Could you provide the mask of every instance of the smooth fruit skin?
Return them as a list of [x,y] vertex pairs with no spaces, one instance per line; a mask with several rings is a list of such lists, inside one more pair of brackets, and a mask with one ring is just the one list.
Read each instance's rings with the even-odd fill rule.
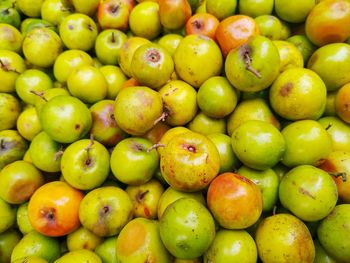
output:
[[282,28],[282,24],[280,20],[275,16],[271,15],[262,15],[257,17],[256,16],[255,20],[259,28],[260,34],[272,40],[276,40],[281,39]]
[[91,128],[92,122],[91,114],[89,110],[85,104],[78,99],[72,96],[62,95],[53,98],[45,104],[41,110],[39,118],[43,129],[52,139],[58,142],[65,143],[71,143],[85,136]]
[[215,133],[226,133],[226,122],[224,118],[213,118],[208,116],[202,112],[198,112],[194,118],[189,122],[187,126],[191,131],[199,133],[207,136],[208,135]]
[[296,121],[286,126],[281,132],[285,140],[286,144],[286,150],[282,158],[282,163],[289,167],[293,167],[304,164],[315,165],[317,166],[319,164],[331,153],[332,149],[332,141],[330,136],[327,132],[317,121],[311,120],[299,120],[301,121]]
[[31,232],[25,235],[15,247],[11,255],[11,262],[26,257],[36,256],[46,260],[49,262],[54,262],[60,255],[60,245],[58,240],[54,238],[46,236],[35,231],[31,231]]
[[261,191],[255,183],[241,175],[229,172],[221,174],[214,179],[209,186],[207,197],[207,204],[209,209],[218,223],[223,227],[227,229],[244,229],[254,224],[259,218],[262,212],[262,208],[263,204]]
[[325,84],[319,76],[311,70],[302,68],[290,68],[281,73],[274,82],[269,92],[269,96],[272,109],[280,116],[288,120],[317,119],[322,115],[325,109],[327,97],[327,90]]
[[[231,84],[238,90],[248,92],[246,91],[255,92],[268,88],[279,74],[280,56],[277,48],[272,41],[265,37],[261,36],[254,36],[247,41],[246,43],[231,51],[225,61],[225,69],[226,75]],[[272,67],[269,65],[275,65]]]
[[231,141],[233,150],[238,159],[248,167],[259,170],[263,170],[271,168],[277,164],[281,159],[286,149],[286,143],[280,131],[271,124],[263,121],[250,120],[245,122],[236,128],[232,134]]
[[107,149],[99,142],[89,139],[82,139],[70,144],[64,151],[61,160],[61,172],[64,179],[72,186],[78,189],[85,190],[91,190],[101,185],[106,179],[109,174],[109,166],[110,155]]
[[322,219],[328,215],[334,208],[338,199],[338,193],[336,185],[331,176],[326,172],[320,169],[310,165],[301,165],[290,170],[287,174],[282,177],[279,188],[279,199],[282,205],[302,220],[307,221],[317,221]]
[[239,13],[241,14],[249,16],[254,18],[261,15],[269,15],[272,13],[274,6],[274,0],[247,0],[243,1],[238,1]]
[[116,254],[116,250],[115,248],[116,244],[117,236],[112,236],[114,237],[111,237],[104,239],[104,241],[95,248],[94,252],[101,258],[104,263],[115,263],[117,259]]
[[2,186],[0,189],[0,198],[11,204],[19,204],[23,203],[28,200],[37,189],[44,184],[44,178],[41,172],[33,165],[27,162],[22,160],[18,160],[11,163],[5,166],[0,172],[0,185]]
[[[219,75],[221,71],[223,63],[222,55],[220,49],[214,40],[205,36],[197,35],[188,35],[181,41],[178,47],[175,52],[173,57],[175,65],[175,70],[179,77],[185,81],[189,84],[197,88],[207,79],[213,76]],[[211,65],[207,67],[203,67],[203,65]]]
[[191,16],[192,12],[191,7],[188,1],[184,0],[159,0],[159,15],[161,24],[164,28],[169,29],[178,29],[183,27]]
[[335,209],[323,220],[321,222],[317,230],[317,235],[320,242],[322,246],[328,254],[338,262],[350,262],[350,241],[348,237],[350,231],[348,226],[350,218],[350,204],[343,204],[335,207]]
[[35,107],[29,107],[25,109],[24,109],[19,115],[16,121],[16,124],[17,130],[22,137],[29,141],[32,141],[35,136],[40,133],[42,129],[38,114],[38,113]]
[[336,261],[327,254],[327,253],[317,239],[315,241],[314,239],[315,251],[315,256],[314,263],[336,263]]
[[289,214],[278,214],[265,218],[259,225],[255,237],[256,242],[260,259],[264,262],[288,262],[313,263],[315,255],[315,249],[312,238],[308,229],[304,223],[301,220],[294,216]]
[[106,65],[99,68],[100,71],[104,76],[107,82],[107,97],[105,97],[109,100],[115,100],[120,90],[123,86],[127,80],[127,78],[123,72],[120,67],[111,65]]
[[339,42],[344,42],[350,35],[350,30],[348,26],[350,22],[350,5],[349,1],[343,0],[327,0],[319,3],[312,9],[306,20],[305,27],[305,31],[307,36],[315,45],[319,46],[323,46],[330,43]]
[[83,227],[81,227],[76,230],[72,232],[67,235],[67,247],[69,251],[74,251],[82,249],[87,249],[93,251],[97,246],[103,242],[103,238],[100,237],[96,235],[87,229]]
[[164,178],[174,189],[186,192],[194,192],[204,189],[213,179],[218,174],[220,167],[220,157],[215,145],[207,138],[203,135],[193,132],[188,132],[184,133],[181,133],[171,139],[162,151],[160,158],[160,164],[161,172]]
[[280,57],[280,72],[282,72],[288,69],[293,68],[303,68],[304,64],[302,53],[293,44],[286,41],[280,40],[274,40],[273,42],[278,49]]
[[0,124],[0,131],[14,128],[16,125],[17,120],[21,114],[22,108],[18,99],[14,96],[10,94],[4,93],[0,93],[0,115],[2,116],[2,120]]
[[215,237],[215,225],[213,217],[204,205],[193,199],[187,198],[181,198],[176,201],[167,207],[160,220],[160,224],[159,228],[160,232],[160,236],[165,246],[173,256],[183,259],[192,259],[200,256],[209,248]]
[[0,140],[1,144],[0,151],[0,170],[8,164],[18,160],[21,160],[25,154],[28,148],[28,145],[25,139],[15,130],[2,130],[4,131],[0,131]]
[[59,25],[64,17],[68,16],[68,15],[72,14],[73,10],[73,6],[69,0],[45,0],[42,5],[41,10],[41,18],[46,21],[53,24],[54,25]]
[[0,213],[1,211],[0,220],[0,233],[2,233],[4,232],[14,225],[16,221],[16,208],[0,198]]
[[17,230],[11,229],[9,230],[4,232],[0,231],[0,262],[10,262],[12,252],[17,243],[21,240],[22,236],[21,235]]
[[303,56],[303,60],[305,65],[307,64],[309,59],[313,53],[317,48],[305,35],[294,35],[285,40],[295,45],[302,55]]
[[350,97],[350,84],[346,84],[338,90],[338,91],[335,98],[335,109],[336,113],[342,120],[348,124],[350,124],[350,109],[349,105]]
[[142,218],[135,218],[128,223],[121,231],[117,238],[116,246],[114,245],[116,252],[117,258],[117,262],[124,263],[148,262],[146,261],[168,263],[172,262],[172,258],[170,254],[166,249],[160,237],[159,229],[160,227],[158,221]]
[[217,28],[220,22],[219,21],[216,17],[208,13],[203,13],[199,14],[194,14],[187,22],[185,26],[185,29],[186,35],[193,34],[200,34],[205,35],[213,39],[214,40],[216,39],[215,34]]
[[284,20],[288,22],[295,23],[299,23],[304,22],[315,5],[315,0],[299,0],[295,1],[281,0],[275,0],[275,10],[278,16],[279,17]]
[[35,230],[34,229],[30,223],[29,221],[28,212],[28,202],[27,202],[18,206],[17,212],[16,215],[16,221],[18,228],[23,235],[27,234],[33,230]]
[[11,25],[2,23],[0,21],[0,39],[2,39],[2,41],[0,44],[0,49],[5,50],[10,50],[15,52],[18,53],[21,51],[22,42],[23,38],[19,30]]
[[226,57],[230,51],[246,43],[250,38],[259,34],[260,33],[259,28],[257,24],[253,18],[243,15],[235,15],[227,18],[220,22],[215,33],[215,37],[221,49],[222,53]]
[[20,1],[16,1],[16,7],[24,14],[29,17],[40,17],[40,13],[41,7],[44,1],[45,0],[36,0],[32,1],[24,0],[18,0]]
[[332,140],[332,147],[333,151],[348,151],[350,148],[350,129],[349,125],[344,122],[339,118],[335,116],[327,116],[319,119],[318,120],[318,121],[327,131],[331,136]]
[[207,13],[214,15],[218,20],[222,20],[233,15],[235,13],[237,5],[237,0],[207,0],[205,1],[206,9]]
[[98,187],[91,191],[84,197],[78,210],[79,212],[79,218],[82,225],[95,234],[102,237],[117,235],[132,218],[133,212],[133,205],[131,200],[127,193],[120,188],[113,186]]
[[81,249],[79,250],[71,251],[65,254],[55,261],[55,263],[68,263],[72,262],[91,263],[102,263],[102,261],[100,257],[95,253],[87,249]]
[[256,245],[253,238],[246,231],[242,230],[228,230],[222,229],[217,232],[214,240],[209,249],[205,252],[204,257],[204,263],[208,263],[213,262],[217,263],[236,262],[253,263],[257,262],[257,250]]
[[137,136],[145,134],[148,131],[154,126],[157,120],[161,117],[163,110],[163,103],[159,94],[155,91],[147,87],[143,86],[136,86],[122,89],[119,93],[116,99],[115,104],[114,115],[117,123],[119,127],[129,134]]
[[80,203],[83,198],[83,193],[64,182],[58,181],[54,181],[41,186],[32,196],[28,205],[28,211],[29,221],[35,230],[47,236],[63,236],[77,229],[80,225],[78,214]]
[[337,90],[341,87],[346,84],[350,81],[350,77],[348,73],[350,69],[350,45],[345,43],[335,43],[333,44],[329,44],[321,47],[314,52],[310,58],[307,65],[308,68],[316,72],[322,79],[326,85],[328,91],[333,91]]

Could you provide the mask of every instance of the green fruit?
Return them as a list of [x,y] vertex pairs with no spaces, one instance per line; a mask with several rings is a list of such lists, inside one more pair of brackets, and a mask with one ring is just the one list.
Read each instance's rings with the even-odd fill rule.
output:
[[0,114],[1,116],[0,131],[4,130],[8,130],[14,128],[16,125],[17,119],[20,115],[22,109],[19,101],[17,98],[10,94],[4,93],[0,93]]
[[188,127],[191,131],[203,134],[203,135],[207,135],[215,133],[226,133],[226,120],[223,118],[219,119],[210,117],[206,115],[202,112],[200,112],[191,120],[193,121],[189,122]]
[[317,221],[322,219],[330,213],[336,205],[338,197],[337,187],[331,176],[326,172],[310,165],[301,165],[290,170],[281,180],[279,191],[279,198],[282,205],[289,210],[299,218],[305,221]]
[[326,130],[331,136],[332,142],[332,146],[333,151],[348,151],[350,148],[350,129],[349,125],[348,125],[339,118],[334,116],[330,116],[328,117],[324,117],[319,119],[318,121]]
[[169,33],[170,34],[166,34],[159,38],[159,40],[157,41],[159,45],[166,49],[172,56],[175,52],[176,49],[180,43],[183,38],[182,36],[177,34],[173,34]]
[[275,171],[273,169],[269,169],[261,171],[256,170],[243,166],[238,169],[238,174],[242,175],[255,183],[261,189],[263,202],[263,212],[267,212],[272,210],[275,207],[278,200],[279,178]]
[[306,65],[309,59],[313,53],[317,48],[306,36],[307,35],[295,35],[288,38],[287,41],[295,45],[302,55],[303,57],[304,64]]
[[315,248],[315,252],[316,252],[315,256],[314,263],[336,263],[336,261],[327,254],[327,253],[321,245],[318,240],[314,240]]
[[38,113],[35,107],[28,107],[21,112],[17,119],[17,124],[16,122],[17,130],[22,137],[29,141],[32,141],[35,136],[40,133],[42,129],[38,114]]
[[25,235],[15,247],[12,253],[11,258],[11,262],[16,261],[14,260],[20,259],[27,256],[36,256],[44,259],[50,262],[54,262],[60,255],[60,245],[58,240],[54,238],[43,235],[35,231],[31,231],[31,232]]
[[272,40],[276,40],[281,39],[282,25],[280,21],[277,17],[270,15],[262,15],[255,18],[255,22],[256,22],[259,28],[260,32],[261,35],[266,37]]
[[[22,36],[19,30],[13,26],[8,24],[4,24],[0,22],[0,37],[1,41],[0,45],[0,49],[13,51],[19,53],[20,53],[22,45]],[[0,8],[0,21],[1,19],[1,6]]]
[[275,10],[278,16],[279,17],[284,20],[288,22],[296,23],[300,23],[305,21],[309,13],[315,5],[316,5],[315,0],[296,0],[292,1],[284,0],[275,0]]
[[[204,81],[211,77],[216,76],[220,74],[222,68],[223,60],[221,52],[219,47],[214,40],[208,37],[201,35],[188,35],[181,41],[173,56],[175,65],[175,69],[178,76],[189,84],[193,86],[198,88],[202,85]],[[205,67],[202,65],[209,65]]]
[[270,92],[270,100],[271,106],[276,113],[282,117],[289,120],[318,119],[323,113],[325,109],[327,97],[327,89],[321,78],[311,70],[302,68],[292,68],[286,70],[280,74],[271,87]]
[[255,237],[256,242],[260,259],[264,262],[288,262],[309,263],[313,263],[315,256],[315,249],[311,235],[307,227],[301,220],[294,216],[289,214],[277,214],[265,218],[259,225]]
[[0,233],[3,233],[15,224],[16,216],[16,208],[12,206],[4,200],[1,197],[0,199],[0,213],[1,211],[0,218]]
[[239,127],[235,129],[232,135],[232,148],[237,157],[242,163],[251,168],[259,170],[263,170],[271,168],[277,164],[281,159],[286,149],[286,144],[282,135],[278,129],[271,124],[261,121],[252,120],[243,123]]
[[67,247],[69,251],[74,251],[82,249],[94,250],[98,245],[102,243],[103,240],[104,239],[96,235],[87,229],[83,227],[81,227],[67,235]]
[[174,70],[174,63],[172,58],[170,54],[163,48],[159,45],[154,43],[148,43],[150,44],[145,44],[136,49],[131,61],[131,72],[133,77],[139,82],[143,85],[147,86],[151,88],[158,89],[164,85],[170,78]]
[[18,11],[13,3],[9,2],[8,5],[5,1],[2,1],[1,5],[0,3],[0,23],[3,23],[11,25],[17,28],[19,28],[21,23],[21,17]]
[[230,16],[234,15],[237,5],[237,0],[206,0],[206,11],[211,14],[213,15],[220,20],[222,20]]
[[56,26],[45,20],[37,18],[27,18],[22,21],[20,28],[22,35],[25,36],[31,31],[34,29],[39,28],[47,28],[57,33],[57,29]]
[[335,43],[331,44],[325,45],[315,51],[310,58],[307,65],[308,68],[316,72],[322,79],[326,85],[328,91],[332,91],[337,90],[342,86],[349,82],[350,82],[350,77],[348,73],[350,69],[350,45],[345,43]]
[[10,262],[12,252],[17,243],[19,242],[22,236],[21,235],[17,230],[11,229],[13,230],[8,230],[4,232],[0,232],[0,262]]
[[273,42],[274,44],[277,48],[279,52],[280,58],[280,72],[282,72],[288,69],[293,68],[303,68],[304,64],[303,57],[301,53],[298,48],[297,49],[295,45],[286,41],[278,40],[274,40]]
[[54,140],[58,142],[65,143],[71,143],[80,139],[86,135],[90,129],[92,123],[91,114],[88,108],[78,99],[74,97],[70,96],[63,95],[55,97],[47,102],[43,107],[39,116],[42,127],[45,132]]
[[17,131],[13,130],[2,130],[4,131],[0,131],[0,170],[8,164],[9,164],[15,161],[22,159],[24,155],[28,148],[27,142],[20,135]]
[[350,204],[343,204],[335,207],[333,211],[323,220],[321,222],[318,228],[317,233],[318,238],[322,246],[328,254],[338,262],[350,262],[350,241],[348,237],[350,232],[349,224],[350,216]]
[[102,263],[102,261],[99,256],[95,253],[89,250],[85,249],[79,249],[81,250],[77,250],[69,252],[65,254],[55,261],[54,263],[69,263],[73,262],[86,263]]
[[163,244],[159,234],[160,230],[160,226],[158,221],[142,218],[135,218],[126,225],[122,230],[118,236],[116,244],[116,248],[117,262],[125,262],[132,263],[152,261],[155,262],[169,263],[173,261],[171,256]]
[[20,258],[14,261],[11,262],[13,263],[49,263],[48,261],[40,257],[34,256],[25,256],[27,257]]
[[332,149],[332,142],[331,137],[323,127],[317,121],[311,120],[300,120],[290,124],[282,130],[282,134],[285,140],[286,144],[286,150],[283,156],[282,161],[283,164],[289,167],[293,167],[304,164],[314,165],[316,166],[331,153]]
[[234,88],[225,77],[218,76],[207,79],[201,86],[198,91],[197,98],[198,107],[200,108],[203,113],[210,117],[217,118],[223,118],[230,114],[236,108],[238,98],[237,93]]
[[209,249],[205,252],[204,257],[204,263],[208,263],[213,262],[217,263],[238,262],[253,263],[257,262],[257,249],[254,240],[246,231],[242,230],[226,230],[222,229],[217,232],[214,240]]
[[101,259],[103,263],[116,263],[117,258],[116,253],[116,247],[115,249],[117,237],[115,236],[112,237],[106,238],[103,242],[96,247],[94,251]]
[[262,36],[256,36],[251,38],[248,42],[235,49],[231,50],[225,61],[225,69],[226,75],[231,84],[237,89],[241,91],[248,91],[253,92],[262,90],[268,88],[279,74],[280,59],[278,50],[271,40]]
[[244,1],[240,1],[238,2],[239,8],[239,13],[245,15],[252,17],[257,17],[263,15],[269,15],[272,13],[274,5],[274,0],[246,0]]
[[165,246],[170,252],[174,256],[181,259],[192,259],[201,256],[209,248],[215,237],[215,226],[213,217],[204,205],[195,200],[188,198],[181,198],[176,201],[167,207],[160,220],[160,236]]
[[35,230],[34,229],[30,223],[28,216],[28,202],[27,202],[20,205],[17,210],[16,219],[17,225],[19,229],[23,235],[27,234],[33,230]]
[[125,81],[127,81],[127,78],[123,72],[119,67],[111,65],[107,65],[99,68],[100,72],[104,75],[105,79],[107,82],[107,99],[111,100],[115,100]]
[[42,5],[41,10],[41,18],[46,21],[53,24],[54,25],[59,25],[64,17],[65,17],[71,14],[74,10],[71,1],[67,0],[45,0]]
[[43,4],[44,0],[36,0],[32,1],[26,0],[17,0],[16,3],[16,7],[25,15],[29,17],[40,17],[40,13],[42,4]]

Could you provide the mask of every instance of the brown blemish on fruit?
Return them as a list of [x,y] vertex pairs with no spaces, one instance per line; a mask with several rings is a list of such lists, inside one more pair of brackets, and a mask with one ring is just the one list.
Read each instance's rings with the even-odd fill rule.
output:
[[55,215],[56,209],[54,208],[44,208],[40,210],[40,212],[41,216],[46,218],[47,219],[49,223],[55,223],[56,217],[55,219]]
[[324,160],[322,164],[318,167],[321,169],[327,172],[337,172],[336,166],[330,161],[326,159],[327,160]]
[[137,192],[136,196],[136,200],[138,203],[142,203],[144,200],[146,196],[149,192],[149,190],[145,190],[147,191],[141,192],[142,191]]
[[203,27],[203,23],[200,21],[196,20],[191,23],[197,30],[199,30]]
[[142,225],[138,223],[135,223],[125,231],[124,230],[124,234],[119,236],[118,239],[118,248],[117,246],[118,253],[125,255],[123,256],[127,256],[131,255],[142,248],[144,245],[146,241],[147,237],[147,233],[143,225]]
[[80,124],[76,124],[74,128],[76,129],[74,130],[79,130],[80,128]]
[[314,196],[308,191],[302,187],[299,187],[298,189],[299,193],[303,194],[304,195],[308,196],[313,199],[315,200],[317,198]]
[[30,183],[20,180],[22,181],[19,181],[15,182],[9,190],[8,195],[14,203],[21,203],[29,198],[34,192],[37,186],[32,183]]
[[147,51],[146,56],[147,60],[152,62],[154,63],[159,62],[159,61],[161,58],[161,56],[158,50],[154,49],[150,49],[152,50]]
[[280,91],[280,95],[283,97],[284,97],[288,96],[293,88],[293,84],[290,82],[289,82],[284,85],[283,86]]
[[252,59],[251,57],[252,53],[252,49],[247,45],[242,45],[240,49],[240,55],[246,67],[246,70],[250,71],[253,74],[258,78],[260,78],[262,77],[259,71],[254,68],[253,69],[252,63]]
[[109,11],[114,15],[116,15],[118,13],[120,6],[120,4],[115,4],[117,5],[112,5],[109,7]]

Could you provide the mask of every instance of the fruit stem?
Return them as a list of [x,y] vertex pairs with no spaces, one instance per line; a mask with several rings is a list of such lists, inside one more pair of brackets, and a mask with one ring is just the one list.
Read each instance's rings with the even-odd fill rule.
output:
[[153,149],[157,149],[159,147],[165,147],[165,145],[160,143],[157,143],[153,145],[146,150],[148,152],[152,151]]
[[115,34],[116,33],[112,32],[112,40],[111,38],[112,43],[115,43],[116,41]]
[[260,73],[261,72],[259,72],[255,69],[252,67],[252,58],[250,57],[250,53],[251,53],[249,48],[247,48],[243,53],[243,60],[245,64],[247,70],[254,74],[256,77],[260,78],[262,77]]
[[64,151],[63,150],[63,146],[61,145],[59,150],[55,153],[54,157],[54,161],[58,161],[59,158],[63,155]]
[[162,121],[164,122],[169,115],[169,114],[165,109],[161,115],[161,116],[154,121],[154,125],[158,124],[161,120]]
[[346,182],[347,180],[347,173],[345,172],[329,172],[330,175],[336,177],[341,177],[343,182]]
[[90,154],[89,155],[90,150],[92,147],[94,143],[94,138],[92,132],[90,135],[90,140],[89,144],[85,149],[87,153],[87,158],[85,162],[88,166],[91,163]]
[[35,95],[39,96],[41,98],[46,102],[48,102],[48,100],[44,97],[44,93],[42,92],[37,91],[33,90],[29,91]]
[[147,190],[143,192],[138,192],[136,196],[136,200],[139,202],[141,202],[144,198],[149,192],[149,190]]

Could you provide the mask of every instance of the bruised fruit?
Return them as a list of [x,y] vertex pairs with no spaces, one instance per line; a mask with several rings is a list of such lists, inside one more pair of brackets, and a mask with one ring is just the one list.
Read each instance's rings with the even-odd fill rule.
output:
[[254,224],[259,218],[262,212],[262,208],[263,204],[261,190],[255,183],[241,175],[229,172],[218,175],[209,186],[207,197],[207,204],[210,211],[219,225],[227,229],[244,229]]
[[207,208],[196,200],[188,198],[181,198],[176,201],[167,207],[160,220],[159,227],[161,240],[169,252],[174,256],[181,259],[192,259],[201,256],[209,247],[213,241],[215,236],[215,224],[212,216]]
[[[201,86],[204,81],[213,76],[219,75],[221,71],[223,63],[222,55],[218,46],[215,41],[208,37],[201,35],[188,35],[181,41],[173,56],[175,65],[175,69],[178,76],[189,84],[197,88]],[[211,65],[209,66],[203,67],[203,65]]]
[[279,74],[280,60],[279,51],[272,41],[265,37],[261,36],[254,36],[247,41],[246,43],[231,51],[227,57],[225,63],[225,72],[230,83],[238,90],[248,92],[256,92],[268,88]]
[[143,135],[148,131],[162,118],[163,110],[163,103],[161,97],[159,93],[147,87],[143,86],[136,86],[122,89],[119,93],[116,99],[115,104],[114,115],[118,126],[126,132],[132,135]]
[[187,132],[173,137],[164,148],[160,156],[160,165],[162,174],[164,178],[174,189],[187,192],[194,192],[204,189],[213,179],[218,174],[220,167],[220,157],[215,145],[205,136],[194,132]]
[[319,76],[311,70],[302,68],[290,68],[281,73],[274,82],[270,90],[270,100],[271,106],[276,113],[287,120],[318,119],[323,113],[325,109],[327,96],[327,90],[325,84]]
[[277,215],[270,216],[264,219],[259,225],[255,236],[255,240],[257,245],[259,257],[261,258],[263,262],[290,262],[313,263],[315,255],[315,249],[311,235],[306,225],[301,220],[294,216],[289,214],[275,214]]

